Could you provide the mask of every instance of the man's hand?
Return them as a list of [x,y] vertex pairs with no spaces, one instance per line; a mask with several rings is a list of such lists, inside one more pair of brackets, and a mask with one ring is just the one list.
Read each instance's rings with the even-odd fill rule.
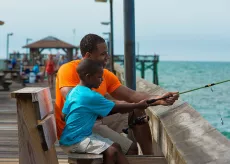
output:
[[161,96],[157,96],[153,98],[156,99],[161,98],[165,98],[160,100],[159,100],[152,104],[149,105],[151,106],[158,105],[162,105],[166,106],[174,104],[175,101],[178,100],[179,96],[179,92],[168,92]]

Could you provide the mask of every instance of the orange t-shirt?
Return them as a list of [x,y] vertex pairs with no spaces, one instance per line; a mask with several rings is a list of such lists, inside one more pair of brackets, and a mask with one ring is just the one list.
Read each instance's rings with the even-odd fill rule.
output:
[[[80,62],[80,60],[75,60],[61,66],[57,74],[56,79],[56,94],[55,109],[55,113],[57,129],[57,135],[59,139],[61,135],[65,125],[65,123],[61,118],[62,110],[65,101],[60,91],[61,87],[75,87],[78,83],[79,85],[80,80],[76,70],[77,66]],[[111,93],[118,88],[121,84],[118,78],[111,72],[106,69],[104,69],[103,76],[103,80],[99,88],[94,90],[104,96],[107,93]]]

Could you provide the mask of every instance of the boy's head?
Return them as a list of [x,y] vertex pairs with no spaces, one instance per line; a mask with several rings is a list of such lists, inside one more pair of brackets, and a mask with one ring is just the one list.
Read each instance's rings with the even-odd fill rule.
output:
[[81,53],[83,58],[90,58],[90,59],[98,61],[103,63],[103,66],[105,66],[107,62],[109,57],[108,54],[107,46],[104,39],[101,37],[95,34],[86,34],[82,39],[80,43],[80,47]]
[[103,65],[102,63],[95,60],[89,59],[83,59],[79,64],[77,68],[77,72],[79,76],[82,83],[86,86],[90,88],[98,88],[103,80],[102,75],[103,77]]

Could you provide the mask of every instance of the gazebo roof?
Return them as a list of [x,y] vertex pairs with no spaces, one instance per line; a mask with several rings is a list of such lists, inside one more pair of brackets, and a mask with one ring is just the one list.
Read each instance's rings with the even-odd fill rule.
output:
[[50,36],[47,37],[36,42],[34,42],[30,44],[23,46],[23,48],[76,48],[76,49],[80,47],[78,47],[73,45],[65,42],[54,37]]

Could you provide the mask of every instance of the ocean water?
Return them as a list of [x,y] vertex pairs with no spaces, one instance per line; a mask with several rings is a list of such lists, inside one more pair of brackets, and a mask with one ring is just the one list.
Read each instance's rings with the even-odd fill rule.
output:
[[[159,84],[160,86],[169,91],[178,91],[180,92],[203,86],[208,84],[222,81],[230,79],[230,62],[172,62],[160,61],[158,66]],[[212,89],[208,88],[203,89],[181,95],[180,98],[182,101],[187,102],[195,109],[213,126],[221,132],[225,136],[230,139],[230,82],[226,82],[218,85],[213,86]],[[145,73],[145,79],[150,82],[152,82],[152,71],[148,69]],[[222,126],[220,116],[221,114],[224,123]],[[137,76],[140,76],[140,72],[137,70]]]

